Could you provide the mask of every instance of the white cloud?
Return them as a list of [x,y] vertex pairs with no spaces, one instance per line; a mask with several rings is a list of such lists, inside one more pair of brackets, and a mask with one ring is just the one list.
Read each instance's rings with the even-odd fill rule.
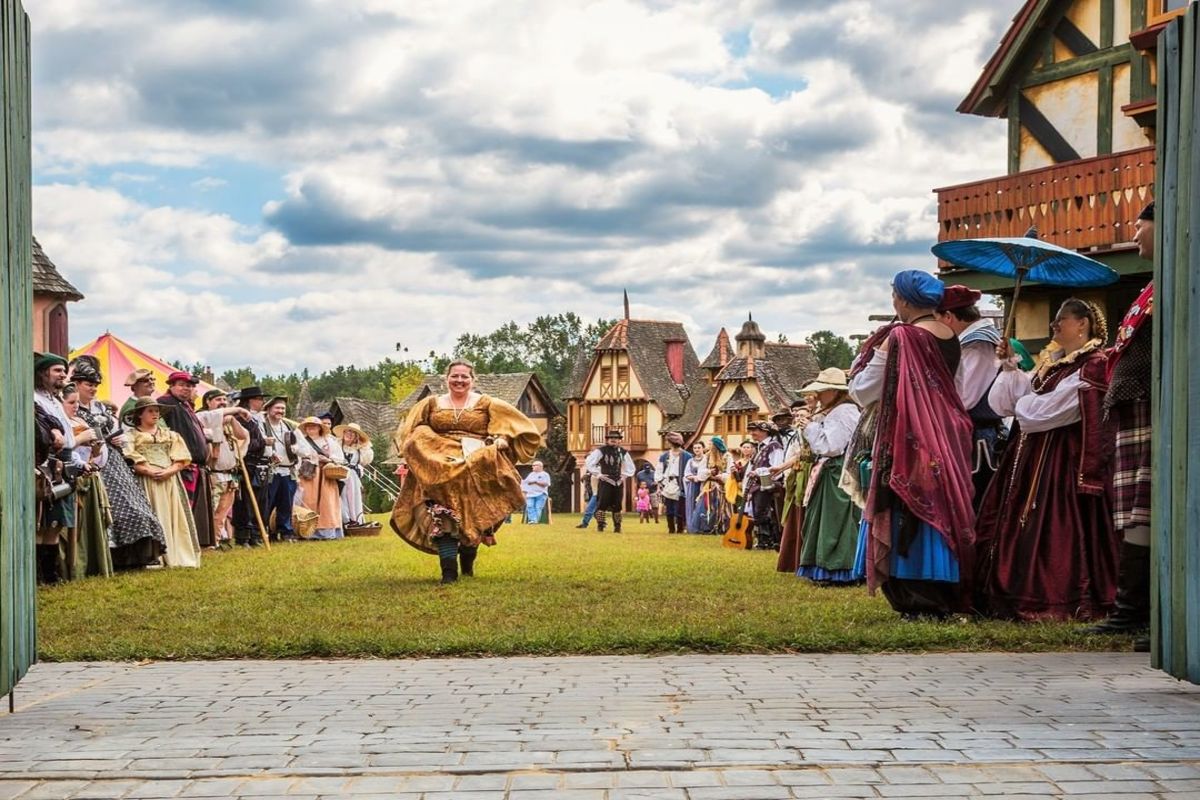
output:
[[[617,314],[621,287],[630,287],[636,312],[685,320],[703,351],[720,325],[735,326],[750,308],[766,329],[797,339],[818,327],[852,334],[887,301],[887,275],[900,268],[933,266],[926,249],[936,235],[932,188],[1003,171],[1003,125],[953,114],[1007,21],[989,1],[967,0],[947,19],[943,1],[907,0],[838,3],[704,0],[686,4],[609,0],[343,2],[147,3],[46,0],[35,12],[35,170],[48,184],[35,189],[37,233],[55,260],[89,298],[72,314],[76,333],[126,326],[180,358],[281,369],[378,360],[399,340],[415,352],[448,347],[459,333],[570,309],[588,318]],[[235,160],[284,177],[256,219],[222,205],[241,188]],[[196,170],[178,194],[134,194],[141,176],[172,167]]]

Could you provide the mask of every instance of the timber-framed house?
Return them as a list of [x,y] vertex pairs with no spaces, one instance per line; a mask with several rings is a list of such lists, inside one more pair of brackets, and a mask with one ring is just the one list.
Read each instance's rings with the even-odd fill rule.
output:
[[[1034,343],[1047,341],[1050,321],[1059,303],[1072,294],[1098,302],[1111,318],[1118,318],[1151,276],[1151,264],[1139,259],[1131,242],[1135,218],[1153,197],[1154,167],[1155,71],[1154,48],[1158,29],[1187,6],[1185,0],[1026,0],[958,112],[1006,119],[1008,127],[1007,171],[1003,176],[935,190],[938,198],[939,241],[980,237],[1021,236],[1034,225],[1043,240],[1083,252],[1112,266],[1122,277],[1114,286],[1084,291],[1032,285],[1023,291],[1016,314],[1016,337]],[[943,263],[943,279],[1004,296],[1011,294],[1011,280],[970,271],[951,269]]]
[[747,426],[752,421],[768,419],[774,412],[787,407],[800,396],[799,390],[814,379],[819,371],[817,358],[810,345],[768,342],[757,323],[749,316],[731,345],[727,331],[723,328],[718,335],[712,351],[701,365],[714,389],[692,440],[721,436],[730,448],[735,448],[748,437]]
[[[683,324],[678,322],[632,319],[627,315],[610,328],[591,352],[581,353],[574,375],[566,389],[568,446],[580,474],[589,451],[603,444],[605,431],[615,428],[623,433],[622,444],[638,465],[654,462],[666,448],[665,435],[676,430],[688,439],[693,436],[712,392]],[[582,482],[573,488],[573,509],[582,509]],[[632,509],[631,496],[625,504]]]

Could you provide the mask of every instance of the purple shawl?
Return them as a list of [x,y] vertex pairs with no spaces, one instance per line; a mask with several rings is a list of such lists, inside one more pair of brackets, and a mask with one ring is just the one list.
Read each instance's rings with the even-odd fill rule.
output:
[[970,465],[972,423],[956,391],[954,379],[940,351],[935,335],[914,325],[897,325],[890,331],[885,381],[872,456],[872,477],[864,513],[871,521],[867,576],[869,588],[874,589],[888,577],[892,544],[891,516],[896,501],[902,502],[913,514],[939,532],[952,552],[959,558],[962,575],[970,575],[975,518],[972,503],[973,486]]

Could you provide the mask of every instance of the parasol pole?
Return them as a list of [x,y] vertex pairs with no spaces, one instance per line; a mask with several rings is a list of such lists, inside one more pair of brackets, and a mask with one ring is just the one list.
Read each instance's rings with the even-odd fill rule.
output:
[[1028,270],[1019,266],[1016,271],[1016,276],[1013,294],[1011,304],[1007,314],[1003,336],[1003,341],[1007,344],[1013,333],[1017,304],[1023,280]]

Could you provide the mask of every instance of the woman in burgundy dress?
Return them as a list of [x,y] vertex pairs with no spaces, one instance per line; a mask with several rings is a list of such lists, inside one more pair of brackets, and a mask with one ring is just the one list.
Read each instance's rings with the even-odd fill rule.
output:
[[1111,609],[1115,594],[1119,540],[1114,533],[1107,494],[1113,436],[1104,422],[1103,401],[1107,387],[1105,345],[1108,330],[1101,311],[1091,304],[1073,298],[1064,302],[1052,324],[1052,350],[1030,374],[1014,368],[1010,349],[1003,343],[997,350],[1004,366],[989,395],[989,403],[998,414],[1015,417],[1008,447],[979,511],[978,547],[983,610],[995,616],[1025,620],[1103,618]]

